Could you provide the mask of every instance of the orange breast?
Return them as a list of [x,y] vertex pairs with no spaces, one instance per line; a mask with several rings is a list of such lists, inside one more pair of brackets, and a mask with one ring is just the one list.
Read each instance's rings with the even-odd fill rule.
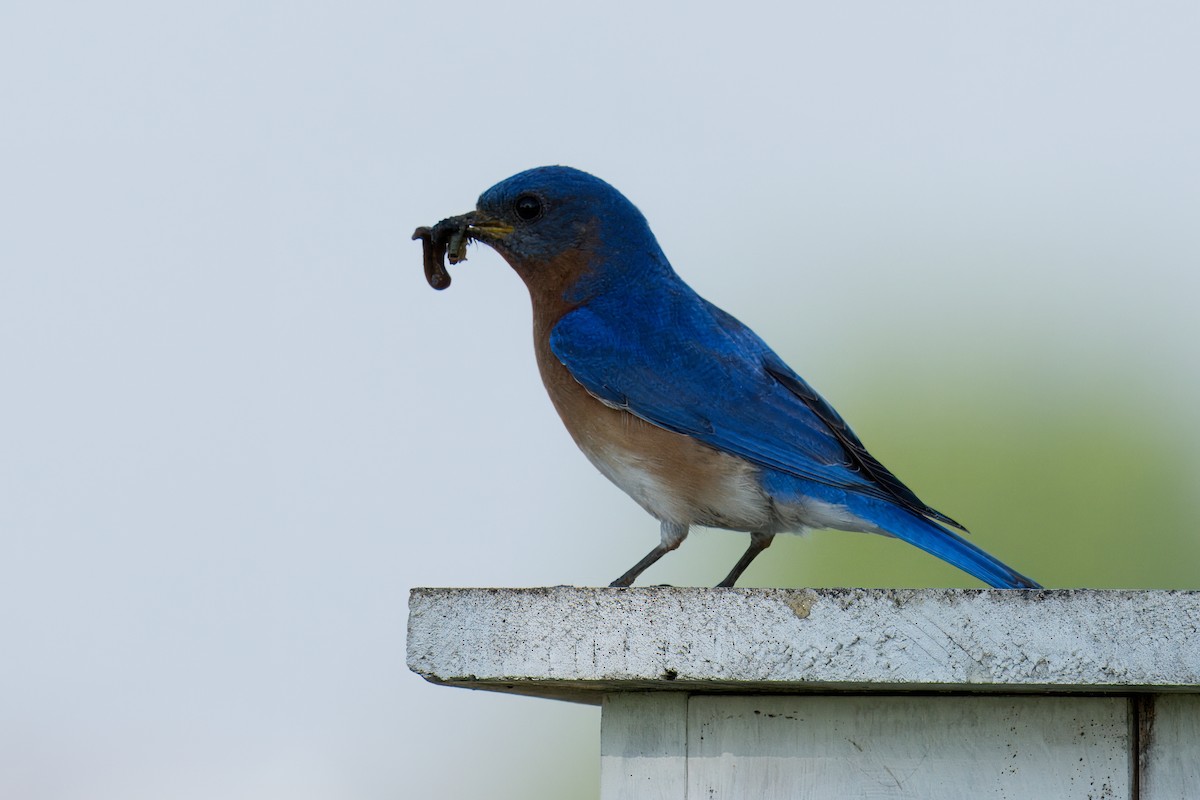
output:
[[660,428],[624,410],[605,405],[575,380],[549,347],[549,328],[540,331],[535,325],[535,348],[541,376],[550,398],[569,433],[593,465],[657,519],[747,531],[771,528],[771,505],[759,486],[757,467],[737,457],[712,448],[688,436]]
[[556,258],[527,263],[501,251],[529,289],[533,310],[535,352],[541,377],[552,402],[571,436],[593,465],[657,519],[688,525],[694,524],[746,531],[761,531],[780,528],[771,501],[764,495],[758,480],[759,468],[744,460],[712,448],[692,438],[653,425],[624,410],[609,407],[587,392],[553,353],[548,342],[555,323],[575,306],[568,298],[579,279],[590,271],[589,249],[586,245],[568,250]]

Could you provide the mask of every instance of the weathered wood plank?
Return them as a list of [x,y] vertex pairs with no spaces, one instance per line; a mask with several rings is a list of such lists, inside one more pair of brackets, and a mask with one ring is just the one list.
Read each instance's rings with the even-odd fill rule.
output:
[[411,669],[437,683],[594,702],[605,692],[647,690],[714,692],[877,691],[952,690],[974,692],[1148,692],[1195,691],[1200,682],[1200,592],[1063,590],[1038,592],[991,590],[803,590],[670,588],[598,589],[556,587],[547,589],[414,589],[410,598],[408,662]]
[[964,798],[1132,798],[1130,704],[1125,698],[1076,697],[784,696],[733,697],[699,696],[690,699],[688,733],[688,797],[692,800],[795,800],[802,798],[871,798],[875,800],[960,800]]
[[1142,705],[1141,746],[1141,800],[1195,800],[1200,797],[1200,695],[1160,695],[1151,697]]
[[605,696],[602,705],[601,740],[601,800],[686,800],[687,779],[687,694],[680,692],[657,692],[653,693],[622,693]]

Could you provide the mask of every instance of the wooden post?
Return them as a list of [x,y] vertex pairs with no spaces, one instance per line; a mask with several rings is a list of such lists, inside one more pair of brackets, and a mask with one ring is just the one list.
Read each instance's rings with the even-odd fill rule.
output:
[[548,589],[415,589],[410,597],[409,667],[434,683],[602,704],[601,793],[603,800],[688,800],[806,798],[1129,798],[1133,800],[1200,799],[1200,592],[927,590],[589,589],[559,587]]

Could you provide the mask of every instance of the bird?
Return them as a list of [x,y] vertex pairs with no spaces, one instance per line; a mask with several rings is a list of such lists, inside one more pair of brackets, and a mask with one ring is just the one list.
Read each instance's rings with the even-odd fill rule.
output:
[[962,537],[964,526],[925,503],[872,455],[836,410],[750,328],[697,293],[675,272],[640,210],[616,188],[589,173],[567,166],[544,166],[523,171],[492,186],[479,197],[475,210],[438,224],[457,231],[456,250],[465,249],[465,238],[493,248],[523,280],[531,298],[535,355],[540,376],[553,405],[574,442],[597,469],[660,523],[660,542],[609,586],[627,587],[660,558],[679,547],[694,525],[750,533],[749,546],[718,587],[732,587],[777,534],[826,529],[879,534],[903,540],[996,588],[1040,590],[1041,586]]

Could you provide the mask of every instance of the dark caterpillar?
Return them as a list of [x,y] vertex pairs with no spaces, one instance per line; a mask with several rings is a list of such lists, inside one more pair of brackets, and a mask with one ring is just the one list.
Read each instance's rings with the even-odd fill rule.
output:
[[464,215],[443,220],[432,227],[417,227],[411,239],[422,241],[425,275],[430,286],[436,290],[444,290],[451,284],[451,278],[445,266],[445,259],[448,252],[450,265],[466,260],[466,246],[470,239],[468,231],[471,215]]

